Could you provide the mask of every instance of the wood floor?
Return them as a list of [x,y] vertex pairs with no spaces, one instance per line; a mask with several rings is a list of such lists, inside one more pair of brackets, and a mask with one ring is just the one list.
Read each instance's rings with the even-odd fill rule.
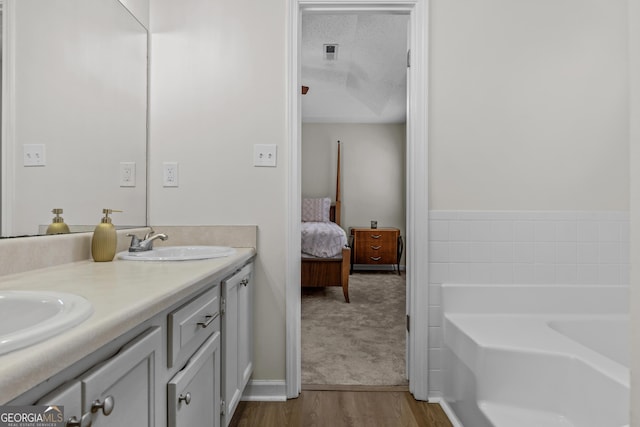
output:
[[323,427],[340,427],[344,426],[355,427],[453,427],[446,415],[438,404],[415,401],[411,393],[404,391],[324,391],[306,390],[301,393],[300,397],[283,402],[240,402],[235,414],[230,424],[231,427]]

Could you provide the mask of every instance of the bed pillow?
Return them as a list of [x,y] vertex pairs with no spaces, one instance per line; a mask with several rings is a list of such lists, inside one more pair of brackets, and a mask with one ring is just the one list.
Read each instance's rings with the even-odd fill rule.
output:
[[331,198],[310,198],[308,199],[303,199],[302,204],[302,222],[330,222],[330,214]]

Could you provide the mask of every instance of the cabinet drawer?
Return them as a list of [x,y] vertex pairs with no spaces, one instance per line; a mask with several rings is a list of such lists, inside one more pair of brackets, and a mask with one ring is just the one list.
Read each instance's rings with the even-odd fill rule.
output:
[[212,333],[220,330],[220,299],[219,295],[220,287],[216,286],[192,300],[168,315],[168,346],[167,363],[169,368],[180,361],[184,360],[196,350]]

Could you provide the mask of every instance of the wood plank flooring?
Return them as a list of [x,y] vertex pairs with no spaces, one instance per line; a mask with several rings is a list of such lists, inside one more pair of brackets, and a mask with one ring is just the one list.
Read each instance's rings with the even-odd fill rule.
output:
[[301,393],[300,397],[283,402],[240,402],[240,403],[229,426],[236,427],[351,427],[453,427],[439,404],[416,401],[408,391],[324,391],[306,390]]

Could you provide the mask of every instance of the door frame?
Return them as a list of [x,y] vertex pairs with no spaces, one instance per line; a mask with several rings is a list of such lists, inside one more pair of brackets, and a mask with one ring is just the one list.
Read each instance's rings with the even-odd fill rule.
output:
[[287,31],[287,136],[288,140],[287,161],[288,168],[287,183],[286,278],[286,398],[297,398],[301,390],[301,292],[300,283],[301,261],[300,255],[301,185],[301,141],[300,62],[301,18],[302,12],[332,12],[336,13],[371,12],[403,13],[409,15],[411,63],[408,73],[411,90],[407,95],[407,137],[406,154],[407,200],[405,249],[406,247],[406,276],[408,292],[407,311],[409,315],[408,353],[409,387],[416,400],[428,399],[428,230],[428,18],[429,0],[289,0]]

